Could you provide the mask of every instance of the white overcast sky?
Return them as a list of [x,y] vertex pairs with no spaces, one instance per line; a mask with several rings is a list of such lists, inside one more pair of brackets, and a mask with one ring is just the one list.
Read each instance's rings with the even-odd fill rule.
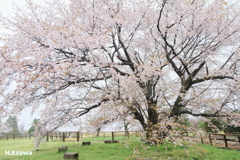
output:
[[[8,0],[0,0],[0,12],[4,15],[12,14],[11,13],[13,10],[13,2],[17,4],[18,5],[23,5],[25,4],[25,0],[14,0],[16,1]],[[40,0],[36,0],[38,1]]]
[[[7,16],[11,14],[13,10],[14,6],[13,4],[16,3],[14,4],[20,5],[22,6],[26,4],[25,1],[26,0],[0,0],[0,10],[1,14],[4,14],[2,15]],[[23,113],[23,114],[20,118],[19,116],[20,121],[19,124],[24,123],[25,125],[25,129],[29,130],[29,126],[32,122],[35,117],[38,117],[35,115],[32,117],[31,117],[29,112],[25,112],[27,113]],[[239,0],[226,0],[229,2],[240,2]],[[43,0],[33,0],[33,2],[40,2]],[[0,28],[0,33],[5,31],[1,29]]]

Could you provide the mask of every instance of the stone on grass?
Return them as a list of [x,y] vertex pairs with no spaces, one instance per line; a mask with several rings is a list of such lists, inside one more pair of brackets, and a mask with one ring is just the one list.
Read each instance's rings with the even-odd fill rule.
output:
[[110,140],[105,140],[104,143],[112,143],[112,141]]
[[112,143],[119,143],[119,140],[112,140]]
[[58,150],[58,152],[64,151],[65,153],[67,151],[66,147],[59,147]]
[[78,160],[78,153],[72,152],[66,152],[68,153],[64,153],[63,158],[64,160],[67,159],[77,159]]
[[81,143],[83,144],[81,145],[90,145],[92,143],[89,141],[85,141]]
[[67,150],[68,150],[68,146],[62,146],[60,147],[65,147],[66,149]]
[[104,143],[119,143],[119,140],[105,140]]

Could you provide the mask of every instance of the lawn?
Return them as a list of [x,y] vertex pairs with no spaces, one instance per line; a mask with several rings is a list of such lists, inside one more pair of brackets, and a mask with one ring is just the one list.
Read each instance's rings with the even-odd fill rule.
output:
[[[121,140],[120,139],[120,143],[114,144],[103,144],[105,143],[98,138],[97,142],[95,138],[87,140],[91,140],[91,145],[87,146],[82,146],[82,141],[78,142],[69,142],[53,141],[42,143],[38,151],[34,151],[33,140],[28,139],[4,140],[0,140],[0,160],[61,160],[63,156],[64,152],[58,152],[58,147],[65,145],[68,146],[68,152],[79,152],[79,160],[134,160],[146,158],[168,160],[166,159],[199,160],[226,160],[240,160],[240,151],[219,148],[205,144],[191,144],[186,142],[181,146],[175,146],[171,143],[167,143],[164,145],[150,145],[141,143],[139,139]],[[32,155],[5,155],[9,151],[11,154],[13,150],[17,151],[32,152]]]

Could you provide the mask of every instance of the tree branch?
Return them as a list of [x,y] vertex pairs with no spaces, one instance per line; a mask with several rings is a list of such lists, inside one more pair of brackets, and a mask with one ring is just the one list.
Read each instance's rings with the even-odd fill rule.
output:
[[233,79],[234,81],[234,78],[230,76],[208,76],[206,77],[205,77],[201,79],[197,79],[192,81],[192,84],[194,84],[202,82],[207,80],[211,80],[224,79],[228,78],[229,79]]

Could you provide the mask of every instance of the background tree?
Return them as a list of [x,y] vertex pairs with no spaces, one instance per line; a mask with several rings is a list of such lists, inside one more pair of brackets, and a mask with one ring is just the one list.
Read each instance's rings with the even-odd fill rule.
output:
[[[31,127],[29,128],[28,133],[30,136],[30,137],[34,134],[36,126],[40,120],[41,119],[38,119],[34,118],[33,122]],[[40,128],[39,127],[39,129],[40,129]]]
[[9,132],[10,132],[10,130],[8,126],[6,126],[2,119],[3,115],[2,117],[0,113],[0,136],[4,136],[5,135]]
[[7,133],[11,136],[16,136],[20,134],[18,126],[18,122],[16,116],[9,116],[8,119],[7,118],[5,125],[11,130]]
[[224,128],[224,132],[227,134],[232,133],[239,134],[240,132],[240,127],[239,126],[229,125],[228,125]]
[[24,136],[28,133],[27,132],[25,129],[25,125],[26,124],[22,123],[18,126],[19,130],[19,134],[22,136]]
[[127,117],[124,117],[122,118],[124,130],[125,132],[125,136],[128,136],[129,135],[129,131],[131,123],[132,122],[128,120]]
[[7,126],[3,125],[1,125],[0,128],[0,136],[2,136],[7,135],[10,131],[10,130]]
[[111,122],[107,117],[102,114],[97,114],[99,115],[92,115],[87,117],[87,119],[85,119],[86,127],[85,127],[88,132],[94,132],[96,133],[96,137],[99,137],[99,135],[102,129]]
[[218,118],[210,118],[209,121],[200,121],[199,123],[199,127],[203,129],[206,132],[218,132],[224,130],[226,126],[226,124],[222,119]]
[[[1,18],[2,25],[11,30],[11,34],[1,36],[4,44],[1,48],[1,88],[4,99],[1,105],[3,111],[10,113],[19,113],[26,107],[31,107],[33,112],[40,106],[46,106],[41,112],[42,135],[44,127],[53,130],[88,113],[92,110],[108,106],[117,107],[125,107],[140,124],[145,131],[147,139],[155,143],[162,142],[165,137],[170,135],[179,117],[184,114],[206,117],[227,117],[239,124],[239,114],[233,113],[239,102],[239,42],[240,37],[239,22],[239,6],[222,0],[206,1],[184,0],[180,1],[170,0],[164,0],[154,1],[144,0],[140,2],[133,0],[126,1],[118,0],[103,0],[99,1],[91,0],[71,0],[67,3],[59,0],[53,2],[49,1],[42,4],[35,4],[31,1],[27,1],[27,10],[17,7],[15,11],[16,16]],[[13,92],[5,92],[13,83],[18,84]],[[213,113],[206,113],[205,110],[211,110]]]
[[[3,125],[2,119],[2,115],[0,113],[0,127],[4,126]],[[2,130],[1,129],[1,131],[2,131]]]
[[84,118],[87,124],[86,125],[87,130],[91,130],[91,128],[94,128],[94,131],[96,131],[96,136],[98,137],[100,132],[103,127],[112,130],[115,128],[120,128],[118,127],[112,127],[117,124],[119,124],[115,122],[117,122],[123,118],[124,116],[126,120],[126,117],[130,115],[129,114],[128,110],[126,110],[126,108],[122,106],[114,107],[115,104],[114,103],[110,104],[107,104],[107,106],[105,106],[97,109],[92,112],[85,118]]
[[178,123],[183,125],[187,127],[189,127],[191,124],[189,120],[190,118],[188,116],[184,115],[182,115],[179,119]]
[[[225,133],[240,133],[240,126],[234,122],[230,122],[232,121],[227,118],[224,122],[225,122],[225,124],[224,129],[223,129]],[[235,113],[240,114],[240,110],[239,109],[235,111]]]
[[140,124],[139,125],[139,121],[138,121],[131,116],[128,111],[126,112],[124,113],[126,114],[119,114],[119,116],[115,124],[116,125],[115,129],[116,127],[116,130],[120,130],[124,129],[125,133],[125,136],[128,136],[129,135],[129,131],[139,131],[143,130]]
[[191,128],[199,130],[200,129],[199,126],[199,122],[201,119],[197,117],[189,117],[189,121],[191,125]]

